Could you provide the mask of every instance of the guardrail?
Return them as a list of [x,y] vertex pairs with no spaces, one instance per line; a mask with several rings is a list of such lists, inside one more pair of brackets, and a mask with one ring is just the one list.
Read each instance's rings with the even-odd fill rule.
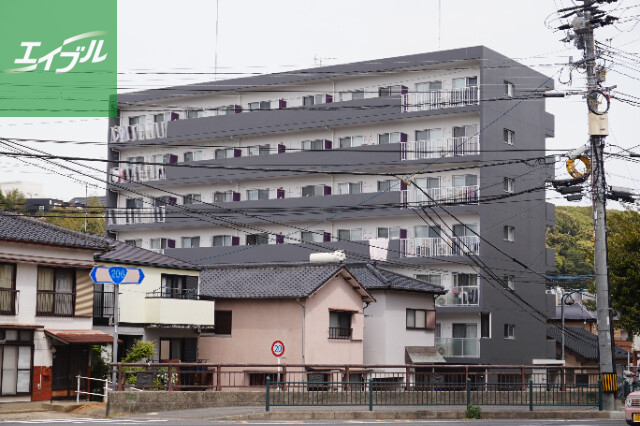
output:
[[[103,396],[103,402],[106,402],[107,398],[108,390],[108,383],[111,382],[107,379],[101,379],[82,376],[76,376],[77,380],[76,399],[76,403],[79,403],[81,394],[86,395]],[[104,382],[104,394],[93,393],[89,391],[81,391],[81,380],[83,379],[87,380],[88,389],[90,388],[89,384],[91,380],[96,381]]]

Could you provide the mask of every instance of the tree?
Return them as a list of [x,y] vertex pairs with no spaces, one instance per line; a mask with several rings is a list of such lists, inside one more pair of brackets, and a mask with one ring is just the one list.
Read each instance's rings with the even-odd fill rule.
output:
[[16,188],[10,190],[0,198],[0,206],[3,210],[18,213],[26,213],[26,198],[23,193]]
[[[85,209],[74,207],[63,207],[50,210],[46,215],[47,223],[63,227],[72,230],[80,232],[85,232]],[[105,229],[104,209],[97,197],[89,197],[86,210],[86,233],[97,235],[104,235]]]

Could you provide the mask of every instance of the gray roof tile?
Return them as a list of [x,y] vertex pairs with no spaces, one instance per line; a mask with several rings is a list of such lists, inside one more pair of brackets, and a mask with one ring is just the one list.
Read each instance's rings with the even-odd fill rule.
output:
[[[570,350],[586,359],[593,360],[598,360],[598,336],[581,327],[571,326],[567,326],[565,334],[565,348]],[[554,339],[560,344],[562,341],[562,335],[560,327],[552,325],[547,325],[547,337]],[[627,351],[615,345],[615,355],[616,359],[627,359]]]
[[119,241],[111,241],[114,245],[114,250],[95,257],[97,261],[113,263],[121,263],[150,266],[192,270],[202,270],[202,267],[156,252],[138,247]]
[[347,269],[363,286],[369,290],[380,289],[388,289],[436,293],[442,294],[446,293],[443,287],[413,278],[369,264],[346,264]]

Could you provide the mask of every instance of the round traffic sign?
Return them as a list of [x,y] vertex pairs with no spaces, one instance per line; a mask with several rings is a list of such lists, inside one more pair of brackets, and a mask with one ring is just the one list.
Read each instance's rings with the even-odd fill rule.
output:
[[284,345],[281,341],[277,340],[272,343],[271,350],[273,355],[277,357],[279,357],[283,355],[285,350],[285,346]]

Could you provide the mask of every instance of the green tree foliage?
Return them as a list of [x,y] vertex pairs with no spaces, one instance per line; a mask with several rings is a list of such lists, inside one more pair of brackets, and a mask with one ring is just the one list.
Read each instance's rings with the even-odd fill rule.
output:
[[555,249],[555,271],[557,275],[588,275],[593,274],[593,231],[591,211],[591,207],[573,207],[557,206],[555,227],[549,229],[546,236],[547,246]]
[[7,211],[18,213],[26,213],[26,198],[23,193],[18,190],[14,188],[15,189],[10,190],[4,194],[0,190],[0,209]]
[[[48,223],[66,228],[74,231],[85,232],[85,209],[74,207],[64,207],[53,209],[46,213]],[[97,235],[104,235],[105,229],[104,209],[97,197],[89,197],[87,202],[88,206],[86,210],[87,219],[86,220],[87,225],[86,230],[87,233]]]
[[151,342],[145,342],[140,340],[136,340],[131,348],[127,353],[121,362],[132,363],[142,361],[148,362],[156,351],[155,345]]

